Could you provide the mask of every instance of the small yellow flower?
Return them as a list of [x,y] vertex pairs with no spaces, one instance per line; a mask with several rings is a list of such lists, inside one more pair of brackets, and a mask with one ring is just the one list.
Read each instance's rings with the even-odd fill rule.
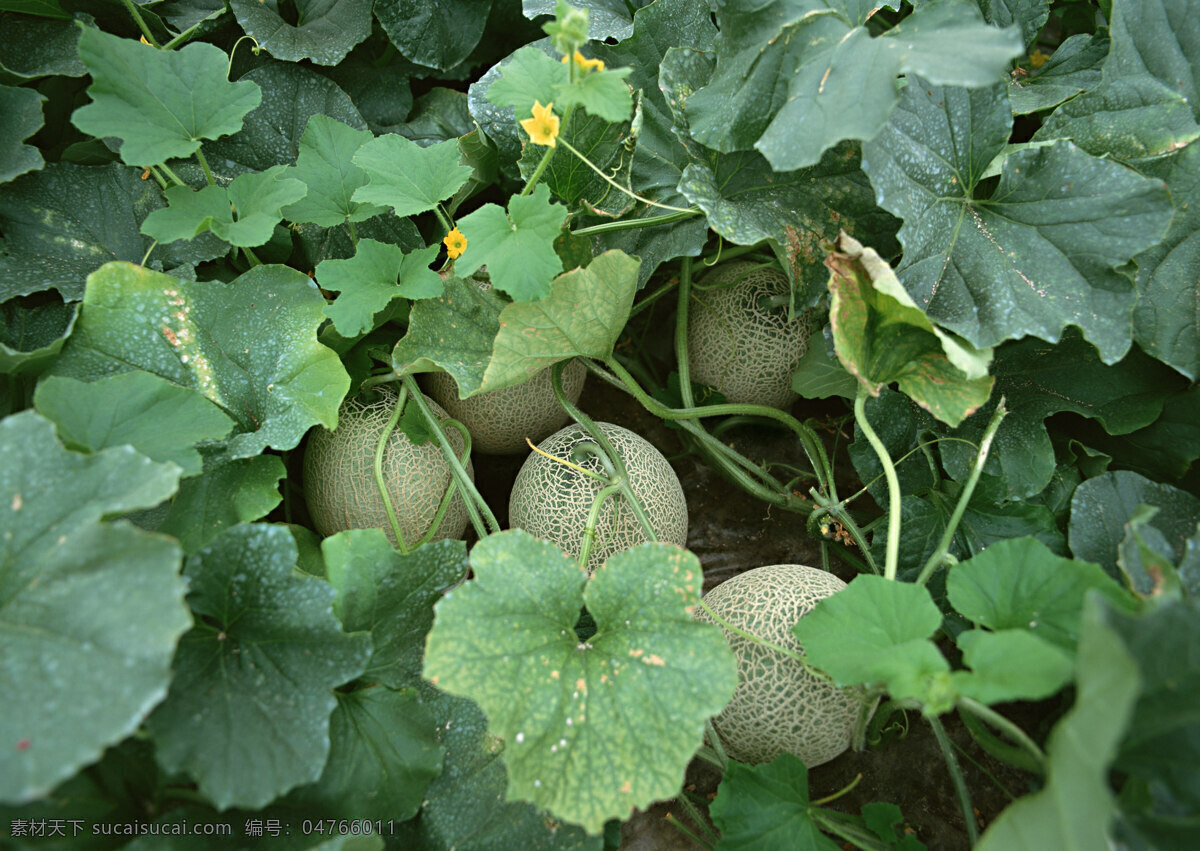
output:
[[555,140],[559,132],[560,118],[552,112],[553,102],[543,106],[536,100],[532,110],[532,118],[526,119],[519,122],[530,138],[533,143],[544,146],[555,147]]
[[1032,67],[1036,69],[1042,67],[1050,57],[1050,56],[1039,48],[1032,51],[1029,55],[1029,60]]
[[443,241],[446,247],[448,256],[451,260],[456,259],[462,255],[465,251],[468,243],[466,238],[456,226],[446,236]]
[[[605,66],[604,62],[599,59],[586,59],[578,49],[574,53],[573,58],[577,66],[586,73],[590,70],[604,71]],[[566,56],[562,56],[561,63],[567,63],[569,58]]]

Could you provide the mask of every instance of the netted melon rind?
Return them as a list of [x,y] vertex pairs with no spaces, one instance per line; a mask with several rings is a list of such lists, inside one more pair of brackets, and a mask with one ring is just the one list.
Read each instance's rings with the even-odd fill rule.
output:
[[735,262],[720,266],[703,279],[704,288],[695,289],[688,313],[688,355],[692,380],[717,388],[730,402],[787,408],[799,397],[792,389],[792,376],[807,350],[812,325],[805,316],[788,323],[786,310],[764,310],[759,307],[760,299],[789,294],[787,277],[779,270],[746,262]]
[[[581,550],[582,537],[591,505],[602,483],[539,454],[532,452],[519,471],[511,493],[509,509],[510,525],[557,544],[569,557],[576,558]],[[660,541],[685,546],[687,538],[688,520],[686,503],[680,481],[662,454],[645,439],[622,427],[607,423],[596,423],[626,464],[632,489],[642,503]],[[646,541],[639,523],[624,498],[608,498],[601,510],[596,528],[596,541],[589,556],[588,569],[591,574],[613,554]],[[575,446],[592,439],[575,423],[551,435],[538,446],[542,451],[567,460]],[[603,474],[602,466],[596,458],[588,456],[578,465]]]
[[[488,454],[512,454],[527,450],[526,437],[536,444],[561,427],[568,420],[568,414],[558,403],[552,390],[550,369],[545,369],[523,383],[463,399],[458,398],[459,387],[448,373],[428,373],[425,378],[426,391],[453,417],[462,423],[471,434],[473,451]],[[572,403],[578,403],[588,371],[580,361],[573,360],[564,368],[562,380],[564,392]]]
[[[769,762],[785,752],[793,753],[810,768],[835,758],[849,747],[860,706],[859,695],[851,690],[838,689],[817,678],[780,653],[726,631],[725,636],[738,660],[739,684],[729,705],[713,721],[728,756],[751,765]],[[703,596],[705,601],[725,622],[783,647],[802,653],[803,648],[790,629],[821,600],[847,586],[829,572],[802,565],[784,564],[755,568],[724,582]],[[713,622],[700,607],[695,615],[698,620]]]
[[[364,401],[356,398],[345,401],[338,413],[338,428],[332,432],[322,427],[310,433],[304,457],[304,494],[316,530],[324,537],[349,529],[380,528],[396,543],[374,476],[374,453],[384,429],[394,410],[396,394],[388,388],[381,388],[374,399]],[[390,436],[382,461],[382,470],[405,543],[412,547],[427,531],[453,476],[435,441],[414,445],[398,427]],[[461,538],[469,517],[460,492],[455,494],[434,540]],[[457,454],[463,450],[463,437],[453,429],[445,431]],[[439,420],[446,418],[446,412],[433,400],[426,400]],[[470,464],[466,470],[474,477]]]

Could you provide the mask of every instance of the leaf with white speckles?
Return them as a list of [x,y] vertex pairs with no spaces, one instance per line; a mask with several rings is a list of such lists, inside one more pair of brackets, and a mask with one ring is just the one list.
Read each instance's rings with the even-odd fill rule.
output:
[[0,743],[0,801],[19,803],[42,797],[81,767],[97,760],[104,749],[131,734],[167,690],[174,646],[191,622],[184,600],[185,587],[179,576],[179,545],[164,537],[146,533],[124,522],[101,523],[101,517],[154,506],[176,490],[178,469],[153,462],[126,445],[87,456],[66,451],[55,437],[53,425],[30,410],[0,421],[0,588]]
[[332,690],[362,672],[371,644],[364,634],[345,635],[331,610],[335,592],[325,581],[296,572],[297,546],[287,527],[258,524],[233,527],[188,561],[184,571],[190,585],[188,600],[198,624],[182,638],[173,664],[175,675],[168,696],[147,722],[156,743],[158,760],[167,771],[186,771],[196,779],[201,790],[221,809],[231,806],[261,807],[295,786],[316,781],[322,773],[330,749],[329,720],[337,702]]
[[[260,47],[279,59],[291,61],[310,60],[319,65],[337,65],[353,47],[371,35],[371,0],[301,0],[293,5],[261,0],[231,0],[230,5],[239,23],[248,35],[255,37]],[[291,9],[290,14],[280,8]]]
[[[473,698],[487,714],[489,733],[504,740],[503,757],[509,772],[508,799],[529,801],[596,834],[608,818],[626,818],[632,809],[678,793],[685,769],[702,738],[705,721],[725,706],[737,682],[735,662],[718,628],[694,621],[690,613],[700,599],[702,574],[698,560],[689,552],[664,544],[644,544],[615,555],[590,579],[554,545],[517,530],[493,535],[480,542],[470,554],[475,578],[446,596],[436,607],[436,620],[426,646],[425,675],[449,693]],[[596,621],[596,634],[582,642],[573,630],[584,605]]]
[[318,342],[316,332],[324,318],[325,302],[313,282],[300,272],[281,266],[258,266],[230,283],[184,281],[127,263],[109,263],[90,276],[80,320],[55,367],[55,374],[90,380],[139,368],[200,392],[238,421],[237,433],[228,441],[232,458],[252,457],[267,447],[291,450],[313,424],[336,427],[336,412],[349,388],[349,377],[334,352]]

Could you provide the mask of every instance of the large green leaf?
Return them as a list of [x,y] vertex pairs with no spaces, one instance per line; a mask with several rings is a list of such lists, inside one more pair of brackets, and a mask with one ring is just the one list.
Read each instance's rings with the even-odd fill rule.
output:
[[498,78],[487,87],[486,96],[489,101],[499,107],[511,107],[516,118],[528,118],[535,103],[547,105],[555,101],[556,86],[567,84],[569,72],[566,66],[558,61],[538,46],[528,45],[517,50],[497,66]]
[[714,823],[721,832],[721,848],[769,851],[836,851],[840,846],[824,834],[811,818],[807,766],[791,753],[784,753],[769,764],[751,767],[731,760],[710,809]]
[[1013,112],[1020,115],[1051,108],[1099,84],[1102,77],[1101,66],[1110,49],[1107,35],[1076,34],[1063,41],[1044,65],[1028,77],[1014,76],[1008,89]]
[[448,199],[470,179],[473,169],[460,164],[460,153],[456,141],[450,140],[424,148],[398,134],[389,134],[365,143],[352,157],[353,162],[370,178],[367,184],[357,189],[352,197],[354,201],[391,206],[398,216],[406,216],[434,209],[440,201]]
[[[637,23],[631,24],[631,15],[636,23],[636,10],[645,4],[646,0],[631,2],[624,0],[581,0],[570,5],[588,11],[588,37],[602,42],[610,37],[619,41],[628,37],[635,28]],[[556,11],[556,0],[521,0],[522,12],[531,19],[541,15],[554,15]]]
[[1103,66],[1100,84],[1059,107],[1035,134],[1034,139],[1070,139],[1092,154],[1125,160],[1166,154],[1200,136],[1195,116],[1200,97],[1200,71],[1196,70],[1200,52],[1200,33],[1193,24],[1194,10],[1188,0],[1113,0],[1110,31],[1111,49]]
[[899,235],[905,254],[897,274],[915,300],[926,307],[929,317],[980,347],[1030,335],[1056,342],[1067,325],[1076,325],[1099,350],[1104,363],[1116,362],[1132,342],[1130,316],[1136,296],[1130,279],[1115,269],[1162,238],[1171,217],[1165,186],[1110,161],[1095,159],[1066,142],[1014,152],[1005,159],[998,187],[989,193],[979,188],[982,172],[1009,139],[1012,117],[1003,87],[974,90],[940,88],[911,77],[899,106],[880,135],[864,147],[864,164],[885,208],[905,219]]
[[872,37],[864,24],[872,5],[863,3],[843,4],[834,0],[796,4],[775,0],[748,8],[730,3],[718,7],[718,24],[723,32],[712,82],[688,101],[687,109],[695,139],[719,151],[758,149],[776,170],[785,171],[816,165],[825,151],[845,139],[871,140],[883,127],[899,98],[897,75],[920,76],[937,85],[987,86],[1000,80],[1022,48],[1019,33],[985,25],[975,4],[960,0],[921,5],[901,23],[879,37]]
[[234,421],[210,401],[194,390],[182,387],[150,373],[139,370],[110,376],[89,384],[70,378],[53,376],[39,382],[33,403],[40,414],[55,423],[60,439],[70,448],[87,452],[97,452],[106,448],[128,444],[144,455],[159,463],[172,462],[179,466],[184,476],[194,476],[202,471],[202,460],[195,446],[198,442],[223,438],[233,429]]
[[172,158],[191,157],[200,147],[202,139],[212,139],[241,130],[244,116],[260,104],[261,92],[255,84],[244,81],[232,83],[227,80],[228,55],[213,45],[195,41],[177,50],[167,51],[91,29],[85,29],[79,38],[79,53],[94,81],[88,90],[93,102],[75,111],[71,121],[84,132],[100,137],[115,136],[121,139],[120,154],[126,163],[139,166],[154,165]]
[[369,131],[358,130],[325,115],[316,114],[310,118],[301,141],[296,165],[287,171],[287,176],[302,181],[307,187],[307,194],[302,200],[285,208],[284,213],[289,220],[295,222],[311,222],[327,228],[347,222],[359,222],[385,212],[384,208],[352,200],[353,193],[367,181],[366,173],[352,163],[352,158],[361,146],[373,138]]
[[961,632],[955,640],[963,654],[963,663],[970,671],[954,671],[951,676],[954,689],[959,694],[987,704],[1023,700],[1039,700],[1051,697],[1071,681],[1073,673],[1073,655],[1026,630],[1019,628],[994,632],[975,629]]
[[0,374],[40,374],[52,364],[74,327],[78,314],[78,306],[65,303],[54,294],[48,296],[21,297],[0,303]]
[[0,70],[15,76],[28,79],[54,75],[80,77],[88,72],[78,58],[77,45],[81,29],[72,20],[56,20],[4,13],[0,17]]
[[413,95],[410,85],[410,76],[414,70],[411,65],[394,51],[387,39],[380,34],[369,38],[358,46],[339,65],[320,69],[349,96],[372,132],[378,135],[396,131],[413,109]]
[[294,786],[318,780],[330,751],[329,718],[337,703],[331,689],[359,675],[369,655],[370,641],[364,634],[345,635],[332,612],[334,592],[324,581],[295,572],[297,548],[287,528],[258,524],[233,527],[187,561],[185,573],[190,585],[188,601],[199,622],[181,641],[173,665],[175,673],[168,696],[147,721],[157,747],[157,758],[167,771],[187,771],[198,783],[201,791],[221,809],[236,805],[260,808]]
[[428,266],[435,260],[439,250],[437,245],[406,254],[400,247],[366,238],[359,240],[355,257],[346,260],[332,259],[322,261],[315,271],[322,288],[342,293],[325,310],[339,333],[348,337],[360,336],[375,328],[375,318],[397,298],[422,299],[435,297],[443,293],[443,280]]
[[987,373],[992,354],[990,350],[978,350],[941,331],[913,302],[887,263],[876,252],[843,233],[825,261],[831,272],[828,285],[831,295],[830,318],[837,357],[869,393],[877,396],[885,385],[898,381],[899,389],[941,421],[955,427],[988,399],[993,380]]
[[324,300],[311,280],[301,273],[281,266],[259,266],[230,283],[184,281],[129,264],[108,264],[90,277],[80,321],[55,367],[55,374],[90,380],[139,368],[203,393],[237,421],[238,432],[228,444],[235,459],[257,455],[265,448],[292,449],[312,425],[336,426],[337,409],[349,388],[349,378],[336,355],[316,340],[316,331],[323,319]]
[[1046,787],[1011,804],[989,827],[976,847],[980,851],[1031,851],[1050,848],[1066,851],[1086,851],[1109,847],[1109,825],[1115,810],[1107,773],[1138,693],[1139,679],[1137,665],[1115,632],[1104,624],[1097,604],[1086,608],[1077,659],[1076,698],[1073,708],[1053,729],[1047,747]]
[[492,285],[507,293],[517,302],[528,302],[547,297],[551,281],[563,266],[553,247],[567,214],[566,208],[550,201],[550,189],[544,184],[539,184],[530,196],[511,196],[507,210],[495,204],[486,204],[459,220],[456,226],[467,239],[467,250],[455,263],[460,274],[471,274],[486,264]]
[[[337,65],[353,47],[371,35],[371,0],[298,0],[285,4],[275,0],[230,0],[230,6],[245,32],[256,39],[258,46],[279,59],[296,62],[306,59],[323,66]],[[288,12],[282,12],[279,6],[285,6]],[[283,18],[288,13],[290,20]]]
[[[629,195],[614,188],[564,146],[558,144],[540,178],[557,198],[573,209],[616,217],[629,210],[634,203]],[[619,123],[613,123],[577,110],[567,124],[562,127],[559,136],[615,181],[628,188],[632,159],[624,145],[631,139],[628,115]],[[522,175],[528,180],[539,168],[547,148],[528,143],[524,148],[519,164]]]
[[375,14],[388,37],[404,57],[417,64],[445,71],[464,61],[479,42],[483,32],[493,0],[439,0],[432,2],[425,0],[377,0],[374,8]]
[[395,690],[420,683],[425,637],[433,623],[433,604],[440,599],[443,591],[466,576],[467,561],[465,547],[461,541],[439,541],[425,545],[404,556],[395,550],[380,529],[344,531],[325,539],[321,546],[327,568],[328,580],[338,594],[333,608],[347,632],[369,632],[372,637],[372,656],[362,676],[365,681],[378,682]]
[[[111,259],[140,262],[153,242],[138,231],[146,215],[166,204],[156,183],[140,179],[140,171],[115,164],[95,167],[53,162],[44,169],[0,188],[0,226],[6,237],[0,245],[0,302],[28,293],[56,288],[68,302],[82,298],[86,276]],[[176,263],[210,259],[228,248],[211,236],[176,249],[169,247],[156,249],[154,255]]]
[[140,531],[127,523],[100,523],[102,517],[156,505],[176,489],[179,470],[152,462],[128,446],[86,456],[66,451],[55,438],[53,425],[30,410],[0,422],[0,557],[0,738],[9,744],[0,751],[0,800],[19,804],[42,796],[81,767],[98,759],[103,749],[130,735],[167,692],[175,643],[192,622],[183,601],[185,588],[179,576],[180,552],[174,541]]
[[442,772],[444,749],[437,743],[434,719],[412,688],[397,692],[380,685],[337,694],[337,706],[330,720],[330,755],[320,778],[315,784],[297,790],[292,799],[311,811],[340,819],[373,819],[402,821],[417,814],[430,781]]
[[419,818],[397,826],[396,842],[404,848],[433,849],[455,848],[464,851],[489,851],[493,849],[521,849],[525,851],[601,851],[604,845],[602,836],[590,837],[578,826],[558,823],[528,803],[505,800],[507,773],[501,756],[505,747],[504,741],[488,733],[487,718],[472,701],[439,693],[430,707],[436,718],[439,740],[446,750],[445,770],[429,785]]
[[792,628],[811,662],[831,675],[839,685],[850,685],[884,683],[892,697],[924,699],[929,691],[931,680],[949,671],[949,665],[930,638],[942,623],[942,615],[926,588],[913,584],[885,580],[882,576],[860,575],[841,591],[823,600]]
[[1100,564],[1112,577],[1119,577],[1117,559],[1126,524],[1141,504],[1161,509],[1150,521],[1150,525],[1165,535],[1173,564],[1183,559],[1188,539],[1192,536],[1200,519],[1200,499],[1185,491],[1166,484],[1157,483],[1131,471],[1116,471],[1087,480],[1077,488],[1072,499],[1069,538],[1071,550],[1077,557]]
[[[477,544],[470,557],[475,578],[443,598],[426,647],[425,673],[439,688],[476,699],[488,716],[489,731],[505,741],[504,759],[510,774],[508,797],[548,807],[552,813],[596,833],[610,817],[626,817],[633,808],[678,792],[685,768],[700,741],[705,720],[725,705],[737,682],[734,661],[718,630],[692,620],[691,611],[699,600],[702,575],[698,560],[688,552],[662,544],[645,544],[617,554],[590,580],[556,546],[515,530],[490,536]],[[584,643],[573,629],[584,604],[596,622],[597,632]]]
[[1015,24],[1020,28],[1023,44],[1028,45],[1032,44],[1046,23],[1050,13],[1050,0],[979,0],[979,5],[988,23],[1001,27],[1007,27]]
[[24,144],[24,140],[34,134],[43,126],[42,103],[47,98],[33,89],[4,86],[0,85],[0,111],[8,117],[0,132],[0,183],[6,183],[27,172],[39,169],[45,164],[42,156],[36,147]]
[[1078,642],[1084,598],[1093,588],[1114,604],[1129,607],[1132,603],[1130,596],[1096,564],[1057,556],[1036,539],[1025,537],[997,542],[978,555],[957,565],[949,573],[946,584],[949,599],[956,610],[973,622],[992,630],[1024,629],[1063,648],[1074,649]]

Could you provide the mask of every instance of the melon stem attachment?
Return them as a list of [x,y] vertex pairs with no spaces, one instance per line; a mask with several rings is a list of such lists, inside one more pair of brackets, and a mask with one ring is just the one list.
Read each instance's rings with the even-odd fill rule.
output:
[[898,567],[901,524],[901,495],[897,472],[884,444],[870,425],[865,413],[865,401],[868,394],[866,387],[860,384],[854,403],[854,414],[858,425],[879,459],[887,481],[889,496],[889,520],[884,575],[887,580],[895,580]]
[[617,484],[610,484],[597,492],[590,507],[582,537],[578,563],[580,570],[586,573],[591,551],[596,540],[596,528],[604,502],[621,492],[621,486]]
[[570,457],[576,462],[584,460],[584,456],[595,458],[604,469],[606,476],[605,480],[616,485],[617,473],[612,463],[596,443],[586,442],[573,446]]
[[606,484],[611,484],[610,479],[591,470],[589,470],[569,460],[561,458],[545,451],[533,444],[531,440],[527,437],[526,442],[532,451],[555,462],[563,465],[573,470],[582,475],[590,477]]
[[382,432],[376,448],[374,459],[374,478],[396,542],[396,548],[402,554],[408,554],[409,550],[403,536],[382,470],[383,457],[388,443],[402,414],[408,394],[407,387],[402,386],[399,390],[392,415]]

